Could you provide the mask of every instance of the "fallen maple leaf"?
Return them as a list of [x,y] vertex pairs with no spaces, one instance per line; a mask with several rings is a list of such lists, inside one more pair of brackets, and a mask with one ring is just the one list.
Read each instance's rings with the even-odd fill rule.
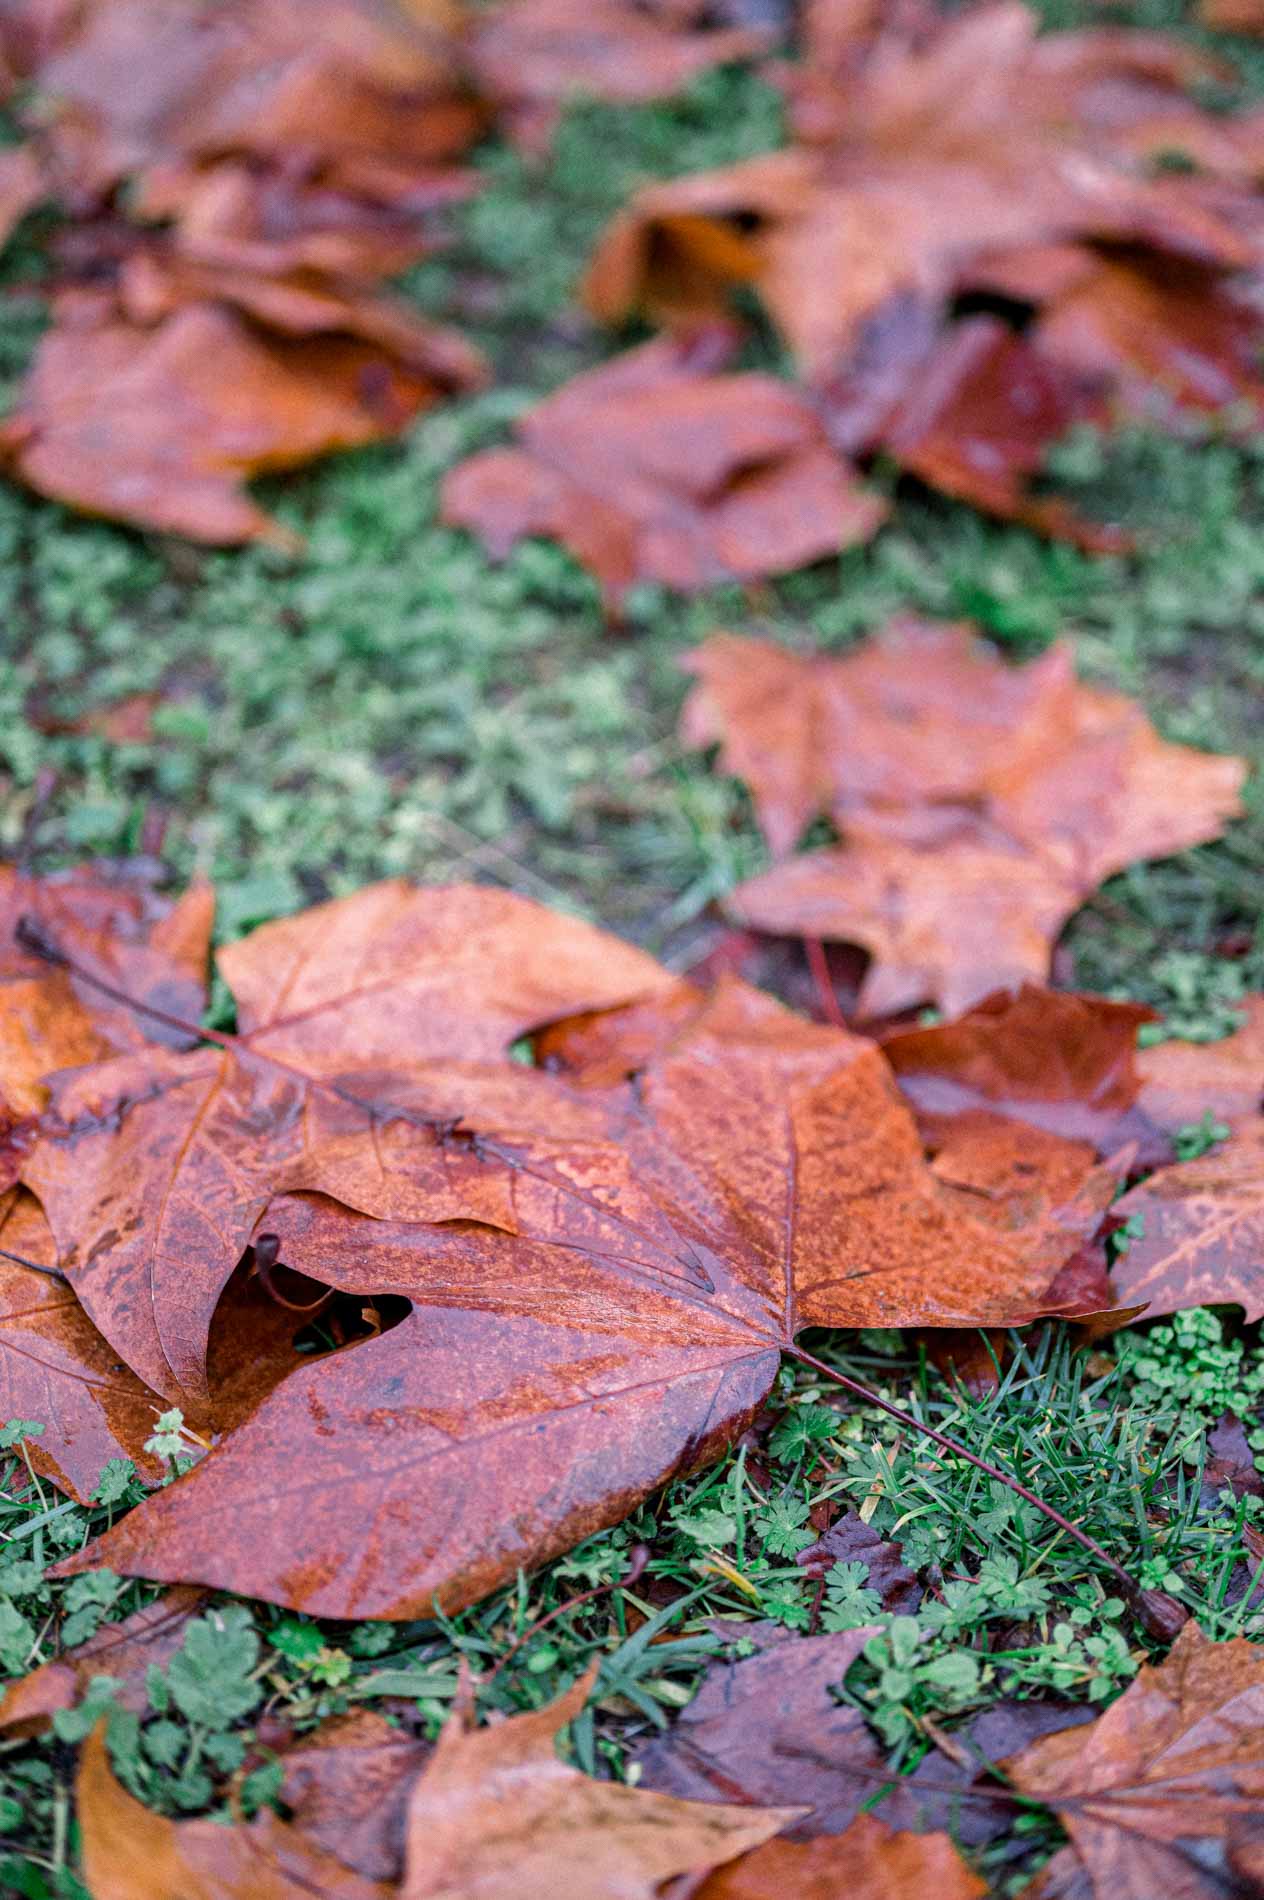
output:
[[1100,1900],[1152,1900],[1156,1894],[1180,1894],[1196,1900],[1251,1890],[1235,1881],[1233,1829],[1258,1815],[1264,1796],[1264,1649],[1241,1638],[1212,1643],[1193,1622],[1182,1631],[1163,1664],[1143,1666],[1136,1680],[1088,1731],[1074,1730],[1044,1739],[1004,1764],[1017,1789],[1052,1806],[1068,1831],[1090,1892]]
[[140,1378],[172,1398],[204,1400],[206,1344],[215,1305],[272,1194],[284,1187],[320,1188],[369,1213],[414,1220],[474,1216],[512,1226],[506,1169],[450,1136],[481,1096],[484,1124],[512,1130],[526,1117],[540,1139],[594,1127],[583,1102],[542,1097],[529,1072],[504,1059],[510,1042],[551,1018],[667,988],[672,980],[652,959],[593,928],[513,896],[472,887],[421,890],[397,880],[263,928],[219,954],[219,967],[238,1004],[241,1034],[183,1054],[150,1047],[55,1078],[52,1111],[22,1169],[54,1229],[59,1264],[93,1322]]
[[0,432],[0,459],[23,482],[74,507],[212,541],[293,541],[240,491],[247,476],[294,467],[324,453],[392,436],[441,395],[478,385],[485,371],[470,347],[374,294],[375,283],[433,248],[429,212],[470,191],[472,178],[439,167],[474,138],[483,116],[463,85],[454,6],[431,0],[405,13],[348,0],[242,0],[226,13],[201,1],[174,9],[157,0],[99,0],[67,12],[32,63],[45,105],[13,187],[29,197],[30,177],[80,219],[106,204],[124,179],[134,180],[127,218],[83,239],[78,269],[94,289],[63,292],[14,414]]
[[754,579],[791,570],[870,537],[888,511],[880,497],[862,488],[849,466],[830,447],[809,403],[789,386],[768,376],[714,374],[732,354],[732,334],[722,331],[680,342],[662,338],[577,377],[539,404],[516,425],[520,446],[486,451],[452,469],[442,485],[442,520],[478,533],[493,558],[502,558],[526,535],[555,538],[596,577],[614,608],[634,582],[652,580],[687,592],[729,579]]
[[[769,932],[859,942],[874,958],[860,995],[862,1014],[892,1014],[931,998],[955,1014],[994,990],[1044,978],[1059,930],[1099,882],[1139,858],[1161,856],[1215,836],[1238,809],[1244,761],[1203,754],[1161,740],[1134,701],[1075,682],[1068,653],[1056,648],[1024,669],[1008,669],[962,627],[901,621],[854,654],[836,658],[771,658],[766,644],[721,635],[689,658],[701,682],[682,714],[686,741],[723,741],[722,761],[751,771],[757,810],[773,848],[784,849],[808,816],[827,808],[846,842],[781,864],[732,892],[725,906],[738,921]],[[768,683],[793,680],[791,710],[769,703]]]
[[1264,1316],[1264,1124],[1238,1132],[1221,1148],[1194,1160],[1159,1170],[1123,1197],[1114,1210],[1130,1224],[1127,1246],[1112,1265],[1111,1277],[1120,1305],[1144,1306],[1147,1319],[1201,1305],[1241,1303],[1248,1321]]
[[[721,307],[731,286],[752,281],[809,376],[835,374],[855,357],[867,323],[902,296],[944,299],[978,255],[1076,237],[1138,242],[1228,268],[1249,266],[1252,252],[1227,214],[1172,181],[1148,176],[1135,157],[1136,120],[1120,108],[1137,70],[1132,37],[1126,34],[1037,35],[1036,15],[1024,6],[1002,3],[940,18],[921,46],[895,30],[873,32],[824,114],[817,101],[814,144],[764,160],[642,189],[601,240],[585,285],[589,305],[604,322],[620,321],[640,308],[671,316]],[[1181,86],[1197,73],[1197,61],[1177,52],[1164,76],[1155,71],[1153,36],[1137,36],[1145,50],[1145,111],[1198,121]],[[809,66],[808,87],[822,76]]]
[[985,1882],[968,1867],[947,1833],[916,1834],[896,1831],[874,1815],[862,1814],[838,1838],[821,1838],[808,1842],[775,1839],[710,1877],[697,1891],[697,1900],[783,1900],[790,1894],[797,1900],[836,1900],[845,1892],[849,1900],[896,1900],[897,1896],[933,1893],[937,1900],[979,1900],[989,1891]]
[[554,1749],[559,1730],[582,1711],[594,1681],[591,1675],[543,1709],[475,1729],[460,1709],[449,1720],[410,1799],[402,1900],[555,1900],[560,1891],[579,1900],[651,1900],[659,1884],[677,1874],[703,1872],[765,1841],[799,1813],[798,1807],[741,1807],[688,1801],[592,1779],[561,1763]]
[[1226,1039],[1205,1044],[1170,1040],[1141,1051],[1137,1061],[1143,1081],[1142,1106],[1147,1115],[1170,1132],[1200,1124],[1205,1116],[1234,1130],[1254,1122],[1264,1110],[1264,996],[1247,998],[1242,1026]]
[[[619,1518],[667,1479],[703,1464],[744,1429],[801,1328],[815,1325],[1018,1324],[1068,1305],[1050,1286],[1067,1260],[1096,1230],[1116,1187],[1113,1170],[1084,1164],[1074,1197],[956,1187],[926,1166],[913,1122],[875,1045],[797,1020],[768,998],[735,984],[722,987],[631,1082],[603,1092],[538,1075],[539,1112],[546,1129],[570,1105],[604,1118],[604,1139],[567,1144],[498,1138],[490,1148],[512,1188],[511,1232],[461,1219],[441,1225],[369,1220],[315,1194],[275,1197],[261,1217],[292,1267],[329,1286],[407,1297],[414,1309],[393,1331],[294,1374],[186,1478],[152,1497],[71,1565],[102,1561],[125,1573],[207,1581],[332,1616],[400,1616],[455,1609]],[[195,1226],[182,1239],[179,1287],[160,1287],[173,1319],[206,1235]],[[264,1493],[257,1471],[280,1441],[305,1450]],[[111,1317],[121,1340],[132,1341],[147,1313],[137,1305]],[[130,1178],[144,1161],[113,1137],[105,1152]],[[72,1189],[89,1163],[80,1137]],[[169,1322],[166,1347],[191,1355]]]
[[312,1900],[386,1900],[398,1890],[356,1874],[265,1806],[249,1824],[228,1826],[211,1819],[173,1821],[148,1809],[120,1784],[109,1765],[104,1722],[88,1737],[81,1748],[75,1793],[83,1872],[92,1900]]
[[476,23],[470,54],[483,91],[500,104],[502,123],[517,144],[536,153],[548,145],[563,107],[576,95],[632,104],[670,96],[711,66],[753,55],[769,43],[768,31],[715,25],[713,11],[704,5],[639,4],[634,0],[510,0]]

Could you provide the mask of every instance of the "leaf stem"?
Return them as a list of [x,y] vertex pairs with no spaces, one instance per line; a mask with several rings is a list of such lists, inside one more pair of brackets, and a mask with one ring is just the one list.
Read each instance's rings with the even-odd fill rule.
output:
[[968,1449],[964,1445],[795,1345],[788,1348],[791,1355],[807,1366],[941,1447],[971,1464],[1024,1499],[1078,1543],[1110,1572],[1144,1627],[1152,1635],[1170,1641],[1188,1618],[1188,1613],[1167,1593],[1146,1589],[1088,1533],[1014,1477]]
[[822,940],[814,936],[804,936],[803,942],[809,968],[823,1019],[830,1025],[843,1030],[847,1028],[829,970],[828,963]]

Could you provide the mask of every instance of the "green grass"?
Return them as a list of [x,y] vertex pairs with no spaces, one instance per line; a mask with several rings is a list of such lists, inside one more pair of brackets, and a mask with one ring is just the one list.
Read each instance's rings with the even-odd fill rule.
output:
[[[745,793],[676,741],[681,652],[719,624],[822,648],[846,645],[899,609],[973,618],[1016,658],[1068,637],[1085,674],[1137,694],[1169,737],[1264,760],[1264,447],[1208,429],[1199,440],[1069,444],[1058,468],[1089,499],[1103,489],[1144,536],[1135,560],[1093,559],[908,490],[875,544],[750,595],[733,588],[689,603],[643,588],[618,636],[604,626],[594,585],[556,548],[531,543],[494,569],[470,539],[435,525],[436,484],[460,455],[500,439],[525,404],[611,347],[567,306],[570,287],[599,225],[641,179],[725,162],[778,143],[779,101],[751,75],[721,73],[669,105],[630,112],[577,106],[543,171],[496,147],[483,156],[488,188],[460,218],[456,247],[409,281],[420,307],[478,336],[497,366],[495,390],[427,416],[402,444],[343,458],[264,494],[308,544],[299,559],[250,550],[220,555],[82,520],[7,487],[0,495],[0,848],[33,847],[38,866],[156,847],[178,878],[201,868],[218,882],[221,935],[384,875],[490,879],[580,911],[684,964],[705,938],[710,902],[764,862]],[[604,1696],[573,1738],[582,1765],[620,1774],[640,1738],[672,1718],[721,1644],[706,1618],[770,1618],[804,1628],[812,1596],[791,1549],[812,1505],[873,1501],[873,1525],[904,1540],[909,1561],[941,1565],[944,1606],[890,1628],[839,1689],[867,1711],[901,1773],[928,1747],[923,1720],[951,1722],[1008,1694],[1064,1693],[1099,1704],[1125,1686],[1149,1644],[1085,1553],[962,1462],[944,1462],[877,1413],[841,1407],[802,1370],[787,1370],[762,1438],[763,1479],[742,1454],[648,1506],[638,1517],[447,1625],[320,1625],[266,1606],[225,1603],[199,1622],[182,1659],[153,1681],[144,1717],[112,1717],[117,1764],[141,1797],[174,1814],[217,1807],[265,1706],[300,1728],[380,1696],[406,1697],[432,1733],[453,1696],[460,1657],[489,1670],[542,1615],[623,1572],[631,1546],[648,1541],[652,1560],[636,1587],[562,1614],[496,1676],[486,1707],[536,1707],[600,1655]],[[897,1338],[819,1339],[814,1347],[1066,1506],[1126,1565],[1181,1595],[1213,1634],[1264,1633],[1262,1617],[1227,1599],[1259,1509],[1199,1496],[1203,1430],[1228,1405],[1257,1418],[1264,1393],[1254,1330],[1193,1314],[1121,1337],[1107,1355],[1075,1350],[1055,1327],[1024,1342],[998,1394],[976,1402],[945,1387]],[[1179,1034],[1220,1035],[1264,976],[1260,905],[1264,818],[1257,774],[1247,819],[1221,843],[1113,879],[1067,933],[1067,970],[1079,984],[1156,1003]],[[0,1670],[13,1677],[146,1598],[145,1588],[105,1576],[54,1587],[40,1573],[127,1504],[126,1474],[106,1474],[113,1502],[87,1512],[29,1483],[19,1450],[0,1520]],[[0,1886],[36,1900],[76,1895],[72,1748],[88,1717],[70,1715],[50,1742],[0,1744]],[[152,739],[128,745],[56,730],[86,712],[139,692],[160,694]],[[999,1892],[1014,1892],[1059,1835],[1038,1813],[983,1861]],[[42,321],[37,296],[7,301],[0,382],[19,376]],[[848,1575],[829,1580],[825,1627],[872,1620],[861,1585]],[[39,260],[34,231],[5,260],[10,287]],[[245,1805],[276,1788],[264,1750]]]

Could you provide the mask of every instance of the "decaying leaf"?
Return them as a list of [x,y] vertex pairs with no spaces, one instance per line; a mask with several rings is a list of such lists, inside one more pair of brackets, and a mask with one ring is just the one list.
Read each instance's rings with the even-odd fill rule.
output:
[[917,1834],[896,1831],[874,1816],[862,1813],[838,1838],[819,1838],[810,1842],[776,1839],[711,1876],[698,1891],[698,1900],[783,1900],[790,1894],[797,1900],[836,1900],[845,1893],[849,1900],[896,1900],[896,1896],[933,1894],[937,1900],[980,1900],[988,1891],[986,1883],[967,1866],[947,1833]]
[[1143,1081],[1142,1106],[1149,1118],[1170,1131],[1200,1124],[1204,1117],[1234,1130],[1256,1121],[1264,1108],[1264,997],[1248,998],[1241,1027],[1225,1039],[1205,1044],[1170,1040],[1142,1051],[1137,1060]]
[[[206,1400],[205,1355],[211,1319],[224,1287],[272,1194],[285,1186],[322,1189],[373,1215],[442,1220],[463,1214],[512,1226],[505,1169],[450,1136],[483,1089],[484,1125],[512,1131],[530,1111],[519,1100],[530,1073],[501,1060],[513,1039],[552,1017],[665,989],[671,980],[650,958],[608,936],[516,897],[472,887],[425,891],[394,881],[264,928],[220,954],[220,968],[239,1005],[240,1040],[181,1054],[152,1048],[74,1072],[54,1083],[54,1111],[24,1168],[56,1236],[59,1263],[93,1322],[146,1383],[172,1397]],[[537,1109],[561,1135],[563,1104]],[[490,1078],[461,1069],[497,1058]],[[589,1126],[579,1102],[572,1119]]]
[[810,1809],[784,1831],[789,1841],[840,1834],[889,1781],[885,1763],[859,1711],[833,1695],[873,1632],[870,1628],[800,1639],[776,1626],[742,1624],[742,1634],[759,1643],[756,1653],[735,1662],[712,1662],[698,1690],[666,1733],[640,1750],[641,1786],[693,1799],[740,1799],[753,1804],[794,1800]]
[[13,1738],[45,1732],[56,1710],[74,1707],[95,1676],[109,1676],[115,1684],[114,1699],[116,1706],[139,1713],[147,1708],[146,1674],[150,1667],[163,1668],[183,1644],[187,1624],[205,1602],[205,1592],[196,1587],[176,1586],[119,1623],[107,1623],[87,1641],[7,1686],[0,1704],[0,1731]]
[[883,1612],[890,1614],[914,1614],[923,1594],[914,1571],[903,1563],[901,1544],[883,1538],[850,1509],[813,1544],[795,1554],[795,1562],[812,1576],[823,1577],[838,1563],[860,1563],[865,1573],[865,1586],[879,1596]]
[[752,55],[768,43],[768,34],[736,26],[716,26],[706,5],[614,0],[510,0],[477,23],[472,42],[472,59],[482,89],[501,106],[502,122],[516,142],[532,151],[547,146],[561,109],[575,95],[633,104],[673,94],[711,66]]
[[[451,1219],[446,1226],[371,1222],[318,1195],[276,1197],[262,1217],[291,1266],[324,1284],[409,1298],[413,1313],[387,1334],[295,1374],[187,1478],[150,1499],[94,1548],[93,1558],[130,1573],[218,1582],[325,1614],[393,1616],[457,1606],[618,1518],[667,1477],[699,1465],[744,1428],[803,1325],[1013,1324],[1065,1306],[1049,1289],[1068,1258],[1097,1230],[1115,1179],[1088,1159],[1073,1198],[987,1198],[942,1181],[924,1160],[913,1122],[875,1045],[802,1022],[756,991],[723,986],[632,1081],[602,1092],[541,1075],[540,1114],[549,1128],[569,1103],[603,1119],[602,1140],[494,1145],[512,1189],[511,1231]],[[262,1446],[303,1439],[305,1456],[265,1498],[255,1480]],[[194,1232],[179,1257],[186,1280]]]
[[397,1889],[356,1874],[266,1807],[248,1825],[226,1826],[212,1819],[173,1821],[144,1806],[119,1783],[110,1766],[103,1723],[87,1738],[81,1750],[76,1795],[83,1870],[92,1900],[310,1900],[316,1893],[324,1900],[387,1900]]
[[408,1795],[432,1749],[430,1744],[393,1725],[375,1711],[361,1710],[328,1720],[312,1734],[282,1752],[282,1797],[292,1818],[305,1835],[355,1871],[374,1879],[396,1881],[402,1872]]
[[[1061,927],[1102,879],[1139,858],[1161,856],[1215,836],[1239,808],[1244,763],[1163,742],[1134,701],[1076,683],[1067,652],[1057,648],[1023,669],[1008,669],[962,627],[902,620],[854,654],[836,658],[773,656],[765,644],[720,635],[689,658],[700,681],[682,716],[686,740],[723,742],[722,763],[750,772],[757,810],[773,848],[784,850],[809,816],[826,809],[845,836],[842,845],[786,861],[738,888],[726,905],[737,921],[769,932],[850,941],[869,949],[873,962],[860,995],[864,1015],[892,1014],[932,998],[954,1014],[996,990],[1044,978]],[[793,682],[789,699],[778,701],[767,688],[774,678]]]
[[759,374],[716,374],[733,353],[731,333],[716,330],[681,342],[662,338],[581,375],[532,409],[516,426],[520,446],[486,451],[453,469],[442,486],[442,519],[478,533],[493,558],[503,558],[522,537],[541,534],[560,541],[598,580],[613,607],[637,581],[655,581],[687,592],[728,579],[753,579],[792,570],[870,536],[887,511],[883,500],[862,488],[849,466],[831,449],[809,404],[789,385]]
[[1193,1622],[1184,1628],[1163,1664],[1143,1666],[1136,1680],[1089,1731],[1076,1730],[1044,1739],[1005,1764],[1016,1788],[1052,1806],[1067,1830],[1094,1900],[1153,1900],[1154,1894],[1178,1894],[1199,1900],[1252,1890],[1236,1881],[1235,1851],[1241,1825],[1258,1815],[1264,1796],[1264,1650],[1242,1638],[1212,1643]]
[[762,1843],[797,1816],[798,1807],[738,1806],[689,1801],[586,1777],[559,1761],[554,1744],[560,1729],[582,1710],[593,1683],[589,1676],[544,1709],[474,1729],[459,1709],[445,1728],[411,1798],[408,1816],[406,1870],[400,1900],[554,1900],[562,1892],[582,1900],[651,1900],[660,1883],[678,1874],[702,1872]]
[[1248,1321],[1264,1315],[1264,1124],[1241,1131],[1220,1148],[1195,1160],[1158,1170],[1116,1203],[1118,1216],[1139,1226],[1111,1270],[1120,1305],[1144,1306],[1149,1318],[1203,1304],[1241,1303]]

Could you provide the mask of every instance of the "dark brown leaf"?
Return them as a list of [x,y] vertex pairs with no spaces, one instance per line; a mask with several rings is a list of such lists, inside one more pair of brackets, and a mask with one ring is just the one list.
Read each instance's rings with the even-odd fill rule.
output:
[[281,1794],[297,1829],[356,1872],[383,1881],[396,1881],[402,1872],[408,1795],[432,1748],[373,1711],[360,1711],[330,1719],[312,1734],[284,1751],[281,1760],[284,1773]]
[[150,1666],[163,1668],[183,1645],[187,1624],[205,1601],[205,1593],[196,1587],[177,1586],[119,1623],[105,1625],[83,1644],[8,1685],[0,1702],[0,1731],[14,1737],[42,1734],[49,1728],[54,1711],[73,1707],[96,1675],[114,1678],[116,1706],[141,1714],[148,1708],[146,1677]]
[[885,1540],[853,1511],[849,1509],[842,1518],[828,1528],[817,1542],[796,1555],[795,1562],[813,1576],[823,1577],[838,1563],[859,1563],[866,1571],[866,1587],[878,1593],[884,1613],[913,1614],[923,1595],[915,1573],[903,1563],[901,1545]]
[[666,1733],[640,1750],[641,1786],[689,1798],[757,1803],[794,1801],[812,1810],[785,1831],[790,1841],[841,1833],[891,1779],[861,1714],[833,1696],[872,1632],[870,1628],[802,1639],[774,1626],[742,1625],[742,1634],[761,1644],[756,1653],[738,1661],[711,1663],[700,1687]]

